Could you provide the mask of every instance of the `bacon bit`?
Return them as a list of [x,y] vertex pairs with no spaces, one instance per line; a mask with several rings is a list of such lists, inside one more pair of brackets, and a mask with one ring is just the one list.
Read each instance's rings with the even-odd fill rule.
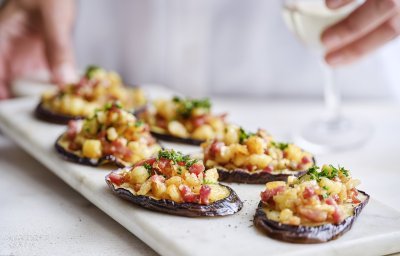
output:
[[72,151],[75,151],[80,149],[81,148],[80,145],[79,145],[73,141],[68,144],[68,149]]
[[336,201],[334,202],[338,203],[340,199],[338,195],[336,194],[331,197]]
[[194,163],[191,167],[190,165],[189,172],[192,173],[196,174],[197,177],[200,173],[204,172],[205,168],[203,164],[201,163]]
[[225,113],[220,114],[219,116],[221,119],[221,120],[225,122],[228,115],[229,114],[225,112]]
[[174,171],[171,164],[171,160],[162,158],[157,161],[157,167],[161,173],[167,176],[168,177],[170,177]]
[[248,172],[252,172],[256,167],[256,166],[251,165],[247,165],[246,168]]
[[287,158],[288,154],[286,151],[283,151],[283,158]]
[[358,190],[356,188],[352,188],[350,191],[350,195],[349,196],[351,197],[352,201],[353,204],[357,204],[361,203],[361,199],[360,201],[357,196],[358,196]]
[[121,175],[116,173],[111,173],[108,177],[112,183],[113,183],[119,186],[120,185],[125,182],[124,176]]
[[208,205],[209,203],[209,197],[211,193],[211,189],[210,187],[206,185],[202,185],[200,191],[200,204],[204,204]]
[[123,159],[128,159],[131,157],[132,153],[132,152],[127,146],[123,145],[121,141],[117,140],[111,142],[103,141],[103,151],[105,155],[114,155]]
[[162,116],[161,116],[158,114],[156,114],[155,118],[156,124],[159,128],[160,127],[164,129],[167,129],[168,125],[167,119],[166,121]]
[[285,186],[281,186],[274,188],[270,190],[271,189],[267,189],[260,194],[261,198],[262,201],[269,204],[273,203],[273,196],[277,195],[279,193],[283,192],[285,190]]
[[335,205],[335,210],[332,216],[334,224],[338,224],[341,223],[344,219],[343,213],[342,215],[338,207],[336,206]]
[[263,172],[270,173],[272,173],[274,169],[273,165],[269,165],[263,169]]
[[165,181],[165,177],[164,177],[160,175],[154,174],[154,175],[150,177],[151,181],[151,182],[156,183],[163,183]]
[[78,133],[79,128],[78,121],[74,120],[72,120],[68,122],[68,126],[66,134],[69,141],[70,140],[74,140]]
[[303,197],[304,199],[308,199],[314,196],[315,194],[315,190],[313,188],[307,187],[306,187],[303,193]]
[[148,164],[152,166],[153,166],[153,165],[156,160],[156,158],[152,158],[148,159],[142,160],[136,163],[133,167],[134,168],[139,166],[143,166],[144,164]]
[[196,128],[201,126],[205,124],[206,122],[207,117],[206,115],[202,115],[200,116],[199,116],[192,118],[191,122],[194,127]]
[[321,222],[326,221],[326,220],[328,216],[327,212],[325,211],[309,208],[303,207],[298,207],[298,213],[302,216],[306,218],[311,221],[316,222]]
[[181,184],[179,187],[180,192],[184,202],[188,202],[192,203],[198,201],[198,196],[195,195],[187,185],[185,185]]
[[311,159],[307,156],[303,156],[301,160],[301,163],[305,165],[311,162]]
[[220,153],[222,146],[226,145],[222,142],[219,142],[215,140],[214,141],[211,145],[209,150],[209,154],[211,157],[215,157],[218,153]]
[[326,204],[334,206],[337,206],[337,204],[335,200],[331,197],[330,197],[326,199],[325,202]]

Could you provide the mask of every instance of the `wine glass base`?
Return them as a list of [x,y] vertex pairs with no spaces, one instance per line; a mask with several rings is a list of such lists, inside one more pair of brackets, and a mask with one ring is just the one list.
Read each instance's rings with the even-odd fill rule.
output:
[[372,133],[372,128],[369,123],[357,120],[349,120],[345,118],[341,118],[334,121],[315,120],[302,129],[300,133],[295,138],[295,142],[304,148],[312,152],[319,153],[337,152],[350,149],[354,149],[363,145],[368,140]]

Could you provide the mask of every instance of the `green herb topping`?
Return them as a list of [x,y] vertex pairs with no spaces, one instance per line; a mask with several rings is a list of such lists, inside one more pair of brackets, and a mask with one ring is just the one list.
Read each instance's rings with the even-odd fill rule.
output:
[[208,98],[202,99],[183,99],[179,97],[176,96],[173,98],[173,102],[177,103],[178,107],[177,112],[184,118],[188,118],[191,116],[192,112],[195,108],[201,108],[205,109],[209,111],[211,107],[211,103],[209,99]]
[[272,141],[271,144],[273,147],[278,148],[281,150],[285,150],[289,145],[288,143],[276,142]]
[[173,161],[174,164],[181,163],[181,162],[184,163],[186,168],[188,168],[190,167],[198,161],[197,159],[191,159],[189,155],[184,155],[180,152],[177,152],[173,150],[160,150],[158,154],[158,159],[162,158],[167,159]]
[[325,177],[329,179],[335,179],[333,178],[338,177],[341,175],[348,177],[350,172],[342,167],[338,166],[338,168],[337,168],[332,165],[328,165],[330,166],[324,166],[321,171],[317,171],[321,168],[314,166],[308,169],[307,174],[310,178],[310,179],[320,181],[322,177]]
[[255,134],[250,132],[246,132],[242,127],[240,127],[239,132],[239,143],[241,144],[247,139],[251,136],[255,135]]
[[100,71],[104,71],[103,69],[98,66],[93,65],[89,65],[91,66],[88,66],[86,70],[85,75],[88,79],[90,79],[94,78],[95,74]]

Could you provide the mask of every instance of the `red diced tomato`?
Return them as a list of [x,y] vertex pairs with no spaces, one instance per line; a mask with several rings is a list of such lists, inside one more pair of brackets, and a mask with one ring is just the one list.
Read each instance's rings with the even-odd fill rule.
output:
[[211,188],[210,187],[206,185],[202,185],[200,191],[200,204],[209,204],[209,197],[211,192]]
[[117,185],[122,185],[120,184],[124,183],[124,176],[121,175],[116,173],[111,173],[108,177],[112,183],[116,184]]

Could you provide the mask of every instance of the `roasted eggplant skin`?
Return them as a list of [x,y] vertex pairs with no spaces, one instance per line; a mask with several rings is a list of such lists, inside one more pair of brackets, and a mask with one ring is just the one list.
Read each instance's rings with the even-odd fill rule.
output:
[[240,183],[253,184],[264,184],[268,182],[275,181],[286,181],[289,176],[294,176],[298,177],[306,173],[308,171],[300,171],[293,174],[273,174],[266,172],[250,173],[242,169],[237,169],[233,171],[230,171],[217,167],[218,172],[219,176],[219,181],[228,182]]
[[[52,111],[44,107],[42,102],[40,102],[36,107],[34,111],[34,114],[36,118],[43,121],[56,124],[68,124],[69,121],[74,120],[78,120],[86,118],[83,116],[75,116],[59,114]],[[132,113],[136,116],[139,116],[138,115],[146,110],[148,106],[144,104],[144,106],[138,108]]]
[[[295,173],[291,174],[273,174],[266,172],[250,173],[247,171],[242,169],[238,169],[230,171],[221,167],[216,167],[218,171],[219,177],[219,181],[230,182],[240,183],[255,184],[264,184],[268,182],[275,181],[286,181],[289,176],[294,176],[298,177],[307,173],[307,170],[299,171]],[[314,165],[316,164],[315,158],[313,156],[312,160]]]
[[197,146],[204,142],[203,140],[199,140],[191,138],[182,138],[173,136],[169,134],[163,134],[152,131],[151,132],[151,133],[155,138],[166,141],[171,142],[179,143],[184,144],[193,145]]
[[36,107],[34,111],[34,113],[35,117],[43,121],[58,124],[67,124],[71,120],[77,120],[85,118],[82,116],[76,116],[64,115],[53,112],[51,110],[47,109],[43,106],[42,102],[40,102]]
[[353,224],[369,200],[369,195],[362,191],[358,190],[359,193],[365,196],[365,200],[363,201],[354,208],[354,215],[348,217],[338,224],[326,224],[318,226],[299,226],[283,224],[272,220],[267,219],[267,217],[263,209],[264,204],[260,202],[257,208],[253,221],[255,226],[261,231],[266,233],[270,237],[279,240],[292,243],[297,243],[310,244],[327,242],[338,238],[351,229]]
[[147,209],[174,215],[189,217],[206,217],[225,216],[234,214],[242,209],[243,203],[235,192],[230,187],[218,184],[225,187],[229,190],[229,196],[225,198],[208,205],[204,205],[195,203],[178,203],[174,201],[166,199],[162,199],[158,200],[147,196],[139,195],[141,196],[134,195],[128,190],[121,188],[115,188],[113,184],[109,179],[109,175],[106,176],[106,181],[108,185],[116,195],[135,204]]
[[98,166],[103,165],[108,163],[112,163],[119,167],[124,167],[125,165],[115,157],[116,156],[110,155],[104,156],[98,159],[93,159],[81,156],[79,156],[74,153],[69,151],[62,146],[59,142],[62,139],[63,135],[62,135],[56,140],[55,147],[56,151],[66,160],[80,164],[91,166]]

